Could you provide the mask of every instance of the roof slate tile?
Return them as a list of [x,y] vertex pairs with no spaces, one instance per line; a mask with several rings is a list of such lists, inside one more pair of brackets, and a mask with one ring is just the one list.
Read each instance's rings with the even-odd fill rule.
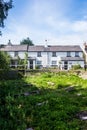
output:
[[80,46],[78,45],[76,45],[72,46],[74,45],[68,46],[50,46],[44,47],[46,46],[39,46],[41,45],[37,46],[33,46],[21,45],[9,45],[11,46],[7,45],[4,45],[4,46],[0,48],[1,51],[22,51],[35,52],[39,52],[37,51],[44,52],[54,52],[52,51],[59,52],[65,52],[69,51],[73,52],[77,51],[78,52],[82,52],[82,50]]

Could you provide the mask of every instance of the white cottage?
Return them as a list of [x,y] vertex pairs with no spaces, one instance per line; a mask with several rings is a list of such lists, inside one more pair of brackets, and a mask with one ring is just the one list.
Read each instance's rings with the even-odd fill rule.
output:
[[60,67],[62,69],[69,69],[73,66],[71,65],[75,65],[78,64],[82,66],[80,67],[84,67],[83,51],[82,50],[80,47],[81,46],[46,46],[48,47],[40,46],[29,46],[28,49],[29,62],[28,67],[33,68],[33,66],[40,65],[38,66],[45,67]]
[[18,57],[20,57],[20,59],[24,59],[25,57],[25,52],[29,53],[28,54],[28,60],[27,58],[28,62],[28,68],[33,69],[35,69],[36,66],[41,67],[39,68],[46,67],[57,67],[61,69],[65,69],[67,70],[71,68],[73,64],[74,65],[80,64],[79,65],[82,67],[84,67],[84,63],[83,52],[80,46],[74,45],[76,46],[71,45],[73,46],[68,45],[70,46],[46,46],[48,47],[42,46],[35,46],[19,45],[5,45],[7,46],[2,46],[0,49],[1,51],[5,51],[9,53],[8,54],[12,57],[12,60],[11,65],[14,65],[16,68],[18,65]]
[[15,45],[9,44],[11,45],[4,45],[2,46],[1,44],[0,51],[2,51],[6,52],[10,55],[11,59],[11,67],[14,66],[12,67],[17,67],[18,65],[18,57],[23,60],[24,60],[25,56],[26,51],[27,53],[28,47],[27,45]]

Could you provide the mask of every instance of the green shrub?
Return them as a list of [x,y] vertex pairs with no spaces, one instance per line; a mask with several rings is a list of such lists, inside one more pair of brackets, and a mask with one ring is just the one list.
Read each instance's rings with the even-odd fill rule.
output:
[[[79,119],[78,114],[82,111],[86,111],[87,109],[87,80],[84,80],[80,78],[76,75],[66,75],[63,73],[59,74],[51,73],[46,73],[48,72],[42,73],[42,72],[37,74],[33,73],[33,75],[29,75],[29,77],[25,77],[20,80],[16,80],[0,81],[0,126],[1,130],[23,130],[31,128],[35,130],[86,130],[87,126],[87,122]],[[71,87],[73,86],[75,90],[74,92],[67,91],[67,87]],[[54,83],[53,87],[52,85],[48,85],[49,82]],[[25,95],[25,93],[28,93],[29,91],[29,95]]]
[[20,72],[13,70],[8,71],[6,70],[0,70],[0,80],[8,80],[21,79],[23,77],[23,73],[21,72]]
[[35,69],[41,69],[43,67],[41,65],[37,65],[36,64]]
[[72,68],[72,69],[77,70],[77,69],[81,69],[81,67],[78,63],[77,65],[73,65]]
[[34,69],[40,69],[40,66],[38,65],[34,67],[36,68]]
[[0,69],[8,70],[9,68],[10,60],[10,56],[5,52],[1,51],[0,54]]

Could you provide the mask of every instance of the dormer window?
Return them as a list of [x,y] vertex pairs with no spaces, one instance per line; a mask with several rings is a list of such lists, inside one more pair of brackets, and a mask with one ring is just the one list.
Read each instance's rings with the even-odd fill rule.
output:
[[18,55],[18,51],[15,51],[14,54],[15,57],[19,56]]
[[67,57],[71,57],[71,52],[67,52]]
[[37,52],[37,57],[41,57],[41,52]]
[[75,57],[79,57],[79,52],[75,52]]
[[56,52],[52,52],[52,57],[56,57]]

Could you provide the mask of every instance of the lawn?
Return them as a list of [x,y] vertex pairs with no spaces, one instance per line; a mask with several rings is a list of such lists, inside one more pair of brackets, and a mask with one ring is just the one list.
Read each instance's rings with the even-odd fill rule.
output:
[[83,119],[82,120],[81,114],[82,112],[86,114],[87,110],[87,80],[84,80],[76,75],[64,72],[59,73],[55,73],[43,72],[45,73],[40,73],[32,74],[20,80],[16,80],[0,81],[0,129],[3,130],[25,130],[29,128],[31,128],[31,130],[87,130],[87,120]]

